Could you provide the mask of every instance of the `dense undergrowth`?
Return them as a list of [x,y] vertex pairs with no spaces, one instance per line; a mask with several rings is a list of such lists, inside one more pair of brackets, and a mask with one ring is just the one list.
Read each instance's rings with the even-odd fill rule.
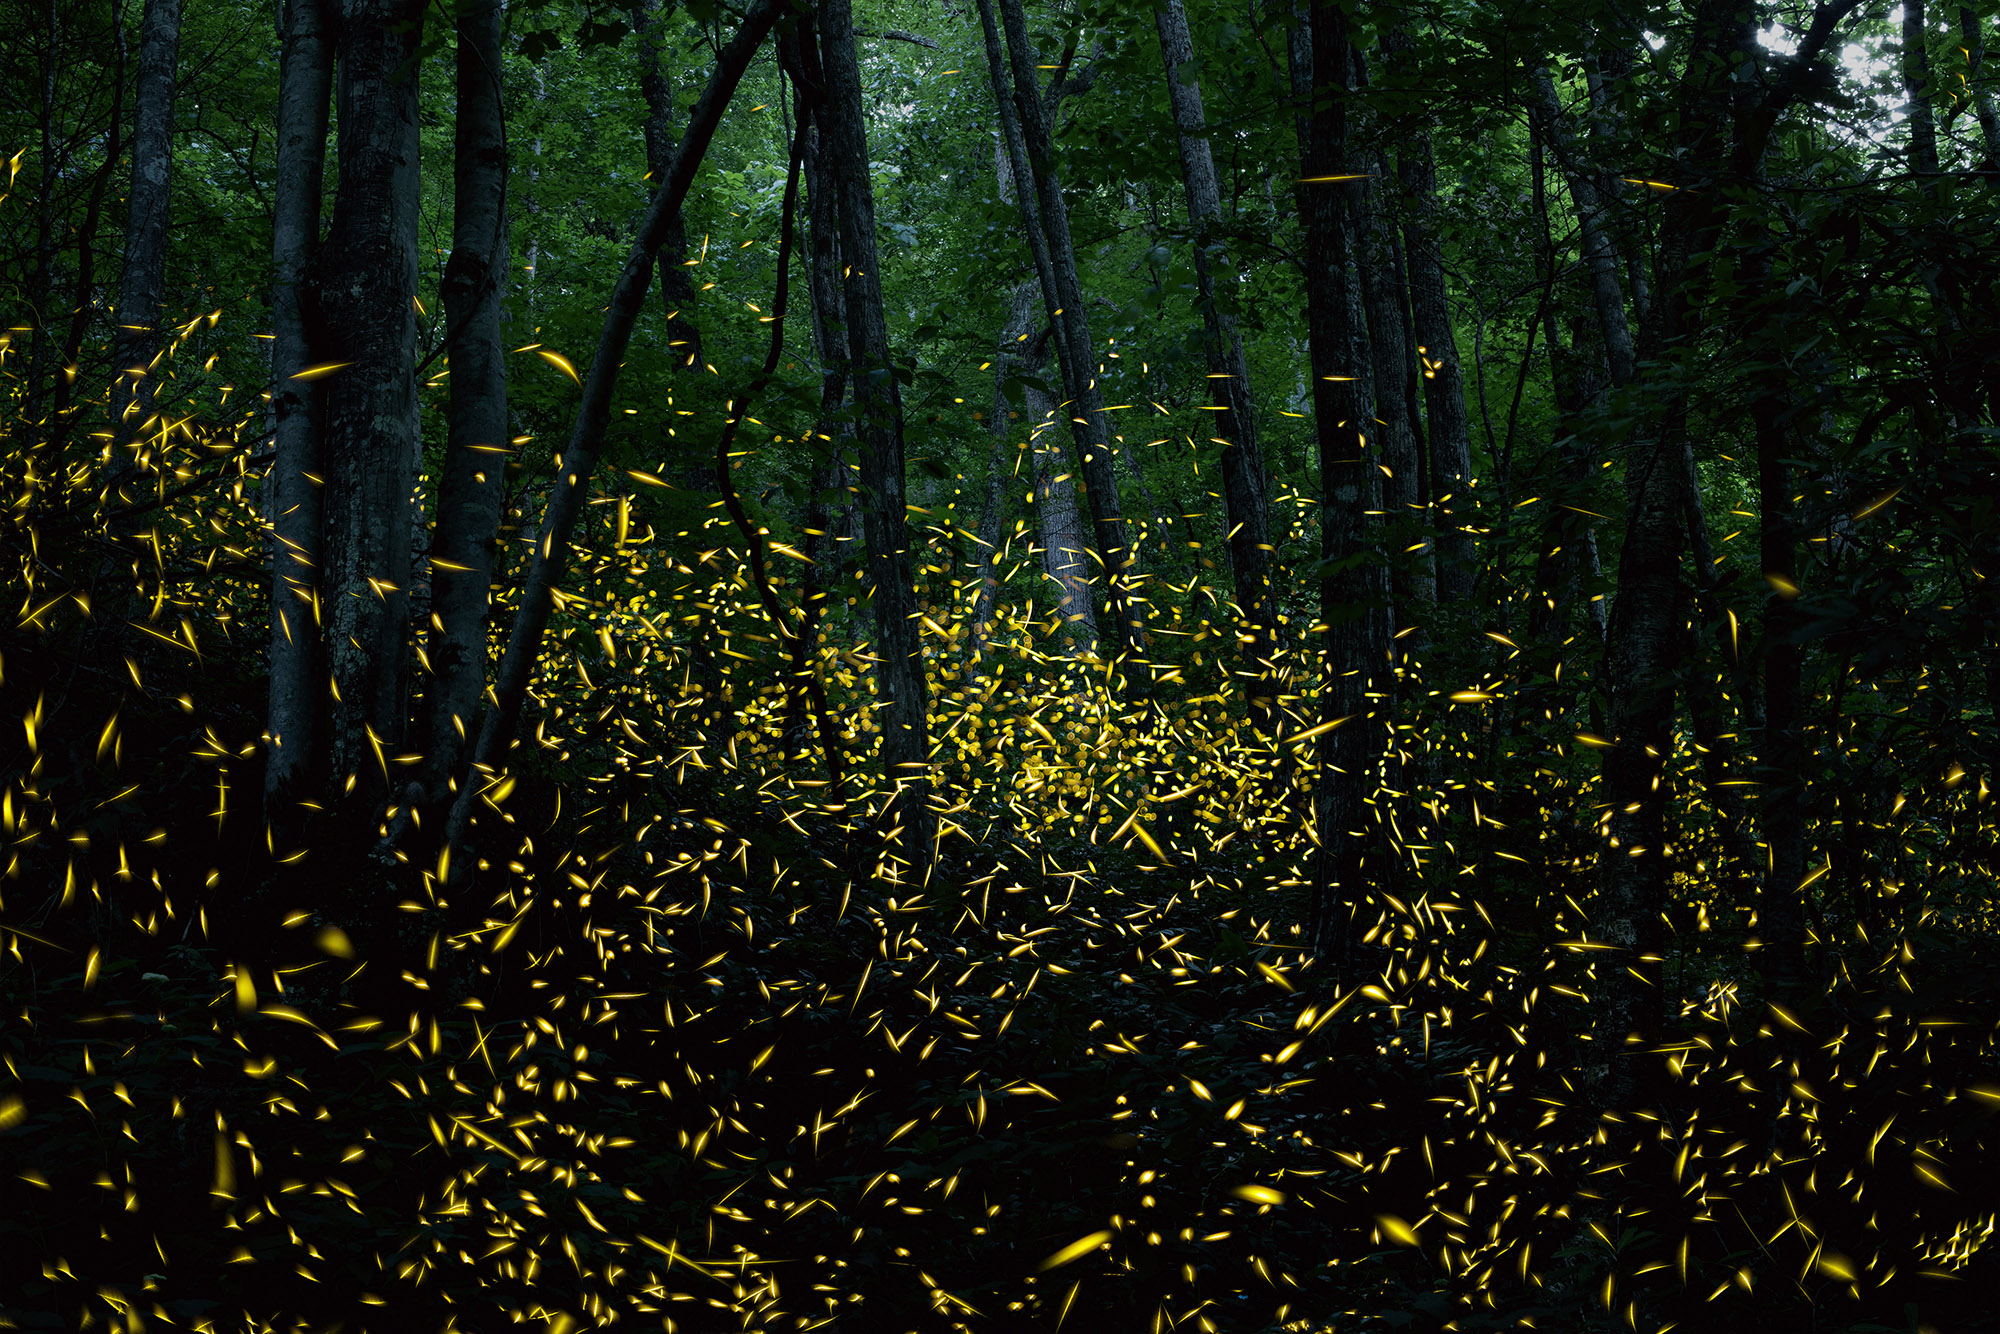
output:
[[[1813,899],[1815,990],[1777,1004],[1757,977],[1755,923],[1692,739],[1675,765],[1684,830],[1665,997],[1675,1038],[1648,1058],[1640,1104],[1603,1116],[1591,1111],[1589,886],[1596,849],[1589,736],[1505,708],[1552,686],[1563,649],[1470,631],[1406,658],[1370,837],[1387,852],[1344,975],[1303,947],[1312,846],[1309,731],[1260,737],[1216,657],[1234,638],[1223,611],[1155,594],[1161,671],[1138,693],[1016,596],[978,662],[964,654],[974,584],[951,526],[932,529],[924,563],[943,856],[928,879],[883,863],[879,789],[828,783],[809,746],[787,759],[776,654],[730,532],[701,517],[670,537],[646,521],[657,489],[607,485],[590,565],[566,597],[516,771],[479,812],[470,881],[377,855],[371,831],[322,829],[302,850],[268,840],[259,807],[263,616],[252,431],[159,423],[149,459],[159,504],[107,526],[95,476],[25,439],[5,451],[14,610],[0,647],[0,708],[25,734],[5,773],[0,1142],[0,1315],[20,1329],[418,1329],[1241,1330],[1378,1327],[1981,1329],[1990,1274],[2000,972],[1985,901],[1991,874],[1987,783],[1930,731],[1853,711],[1852,759],[1915,775]],[[850,774],[868,772],[866,647],[836,621],[824,656]],[[1282,713],[1317,718],[1312,672],[1277,687]]]

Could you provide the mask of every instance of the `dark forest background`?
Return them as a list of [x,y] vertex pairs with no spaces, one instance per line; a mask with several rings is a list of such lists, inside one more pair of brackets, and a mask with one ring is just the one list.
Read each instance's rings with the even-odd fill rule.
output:
[[9,592],[1,629],[0,898],[0,1327],[115,1330],[1148,1330],[1992,1329],[2000,1000],[1992,796],[2000,714],[2000,85],[1991,2],[1096,0],[0,0],[0,545]]

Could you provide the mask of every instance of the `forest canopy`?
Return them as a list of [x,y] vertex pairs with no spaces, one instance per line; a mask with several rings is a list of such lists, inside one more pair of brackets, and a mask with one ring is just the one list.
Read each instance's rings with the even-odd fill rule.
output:
[[1926,0],[1496,0],[273,0],[0,0],[0,557],[2,561],[0,803],[0,1325],[17,1329],[895,1331],[1808,1328],[1994,1329],[2000,987],[1992,796],[2000,719],[2000,61],[1992,0],[1928,9]]

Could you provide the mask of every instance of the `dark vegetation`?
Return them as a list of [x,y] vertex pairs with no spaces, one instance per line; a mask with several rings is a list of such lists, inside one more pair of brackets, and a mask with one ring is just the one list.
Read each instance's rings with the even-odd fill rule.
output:
[[10,594],[0,633],[0,1103],[0,1328],[122,1330],[714,1330],[1993,1329],[2000,999],[1992,792],[2000,715],[2000,153],[1985,3],[1339,5],[902,3],[287,0],[279,6],[0,2],[1,539]]

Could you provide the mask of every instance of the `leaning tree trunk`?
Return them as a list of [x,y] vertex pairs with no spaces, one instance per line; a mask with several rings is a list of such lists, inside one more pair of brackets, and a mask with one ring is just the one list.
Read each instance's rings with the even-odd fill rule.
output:
[[999,0],[1007,47],[1004,57],[990,0],[979,0],[991,81],[1016,181],[1033,187],[1019,189],[1022,216],[1042,287],[1066,399],[1060,406],[1068,412],[1090,508],[1097,553],[1106,574],[1107,608],[1116,629],[1117,651],[1128,659],[1132,687],[1145,688],[1142,630],[1131,593],[1136,554],[1131,550],[1119,496],[1108,422],[1094,371],[1094,359],[1066,206],[1057,169],[1053,142],[1020,0]]
[[388,791],[388,761],[404,742],[416,383],[414,369],[419,184],[416,58],[425,6],[419,0],[344,0],[338,43],[338,186],[328,237],[313,261],[304,296],[313,361],[341,367],[326,378],[323,613],[333,698],[328,740],[330,775],[337,786],[351,777],[378,798]]
[[425,801],[443,801],[468,741],[486,684],[489,594],[510,444],[502,305],[509,270],[506,210],[509,163],[504,129],[501,74],[503,15],[501,0],[464,0],[457,10],[456,111],[454,146],[453,251],[447,263],[442,295],[449,342],[449,428],[431,555],[430,699]]
[[1310,102],[1301,186],[1307,249],[1307,314],[1322,495],[1321,621],[1324,628],[1319,755],[1320,767],[1313,805],[1319,849],[1313,873],[1311,938],[1341,967],[1350,949],[1352,921],[1366,893],[1374,835],[1366,800],[1383,743],[1384,710],[1370,711],[1367,694],[1387,667],[1386,591],[1379,562],[1380,475],[1363,435],[1370,407],[1359,362],[1365,353],[1352,277],[1353,249],[1346,97],[1352,54],[1347,21],[1339,7],[1323,3],[1310,10]]
[[320,570],[321,561],[323,380],[296,378],[312,364],[301,304],[303,278],[317,250],[333,56],[329,0],[288,0],[277,113],[277,154],[274,191],[272,390],[275,455],[269,478],[273,535],[265,796],[267,820],[294,830],[297,801],[315,790],[318,731],[326,698],[321,633]]
[[1530,113],[1544,143],[1548,145],[1567,186],[1578,220],[1579,234],[1592,300],[1607,354],[1613,387],[1621,387],[1632,379],[1636,369],[1632,335],[1617,270],[1619,261],[1608,232],[1608,217],[1595,172],[1580,160],[1574,138],[1564,121],[1559,96],[1546,67],[1536,66],[1531,71],[1533,100]]
[[147,0],[142,18],[134,126],[132,178],[128,201],[124,264],[118,304],[118,332],[114,342],[115,383],[111,402],[114,436],[114,476],[130,468],[133,437],[151,411],[154,363],[160,351],[171,191],[173,111],[182,11],[181,0]]
[[481,723],[471,763],[481,774],[481,782],[462,775],[447,827],[447,841],[455,846],[462,840],[476,798],[489,778],[496,779],[513,745],[527,689],[569,557],[569,539],[587,497],[587,483],[602,453],[617,379],[652,277],[654,260],[672,217],[679,211],[722,115],[751,59],[780,16],[785,0],[753,0],[735,35],[718,55],[715,69],[695,107],[665,182],[653,199],[610,298],[596,351],[583,382],[581,398],[523,583],[520,602]]
[[935,850],[935,818],[929,807],[927,694],[906,519],[903,411],[889,344],[878,257],[863,98],[849,0],[825,0],[821,12],[821,54],[827,89],[822,121],[828,172],[837,183],[841,251],[845,276],[844,299],[853,396],[857,417],[864,527],[877,641],[876,679],[885,777],[894,788],[882,816],[891,841],[920,879],[928,872]]
[[[1279,648],[1279,631],[1270,583],[1271,544],[1266,477],[1256,427],[1244,344],[1233,312],[1237,265],[1219,237],[1221,208],[1218,182],[1210,146],[1192,41],[1182,0],[1158,0],[1155,15],[1193,237],[1197,300],[1204,327],[1204,343],[1216,438],[1222,441],[1221,467],[1235,598],[1252,631],[1244,652],[1247,675],[1268,677],[1270,660]],[[1253,722],[1262,730],[1269,729],[1269,686],[1251,690]]]

